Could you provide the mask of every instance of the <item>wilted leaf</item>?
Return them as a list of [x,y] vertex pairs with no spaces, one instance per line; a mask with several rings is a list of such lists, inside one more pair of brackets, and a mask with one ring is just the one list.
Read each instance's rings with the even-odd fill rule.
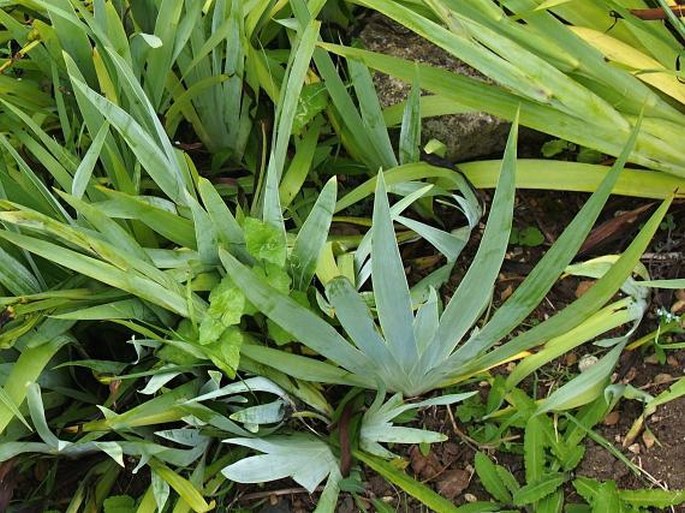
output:
[[470,482],[470,473],[463,469],[453,469],[447,471],[441,475],[436,484],[438,492],[443,496],[449,499],[454,499],[462,493],[468,486]]

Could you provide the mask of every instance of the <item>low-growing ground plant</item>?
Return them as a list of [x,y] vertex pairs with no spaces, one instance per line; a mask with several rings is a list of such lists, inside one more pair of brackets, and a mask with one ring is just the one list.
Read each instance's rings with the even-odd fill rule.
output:
[[[614,481],[601,482],[574,474],[574,470],[583,458],[585,449],[581,442],[587,437],[594,439],[606,450],[612,450],[615,456],[638,477],[644,480],[643,471],[593,431],[593,427],[604,419],[618,401],[622,393],[621,387],[612,385],[606,389],[606,393],[583,407],[574,414],[566,413],[560,416],[539,415],[535,401],[518,388],[512,390],[507,398],[510,407],[490,414],[488,418],[493,427],[489,436],[479,437],[484,444],[498,438],[513,429],[523,430],[522,452],[524,464],[524,475],[517,478],[506,467],[496,464],[485,452],[477,452],[474,463],[476,475],[488,494],[504,509],[514,511],[548,512],[569,511],[586,512],[613,511],[644,511],[650,508],[664,508],[685,502],[685,492],[678,490],[651,489],[619,490]],[[570,500],[569,482],[579,497]],[[582,498],[586,503],[579,502],[577,498]]]
[[[620,325],[639,322],[646,308],[644,287],[638,286],[630,277],[630,268],[615,274],[630,253],[630,249],[607,270],[608,262],[593,262],[570,268],[569,272],[599,278],[594,293],[600,292],[614,278],[627,281],[623,286],[629,296],[601,311],[589,310],[582,298],[557,315],[490,351],[496,344],[482,335],[490,332],[489,323],[512,322],[512,318],[499,319],[500,312],[518,311],[522,321],[537,303],[531,301],[538,287],[541,300],[563,269],[555,265],[566,265],[557,251],[574,236],[561,237],[539,265],[544,268],[548,257],[552,282],[545,284],[526,281],[487,323],[469,333],[490,300],[491,291],[509,241],[513,203],[515,163],[513,149],[516,138],[513,130],[505,158],[502,176],[480,246],[471,267],[442,313],[434,289],[426,302],[418,306],[415,314],[394,233],[383,175],[378,174],[371,237],[372,280],[375,317],[348,277],[335,278],[326,284],[326,300],[350,341],[346,340],[331,324],[271,286],[227,251],[221,251],[220,257],[228,274],[250,302],[297,340],[339,366],[265,347],[250,355],[265,365],[277,365],[289,374],[305,380],[326,383],[337,375],[337,382],[379,389],[379,402],[386,389],[412,396],[434,389],[461,382],[490,368],[525,355],[521,353],[550,340],[546,348],[524,359],[500,390],[503,394],[537,368],[568,350]],[[560,388],[535,408],[534,415],[580,407],[602,396],[612,370],[625,343],[625,338],[613,341],[614,347],[589,371]],[[621,159],[609,177],[567,230],[589,230],[593,220],[589,217],[596,202],[598,209],[602,192],[612,190],[611,177],[620,173]],[[379,434],[391,430],[390,423],[381,430],[367,426],[373,406],[361,416],[358,444],[361,450],[373,448],[368,437],[372,432],[377,440],[403,441],[403,437]],[[241,480],[238,469],[259,467],[260,477],[273,479],[283,476],[269,470],[266,457],[235,464],[227,470],[233,479]],[[544,495],[526,495],[513,501],[517,505],[535,503],[553,492],[552,481],[541,484],[534,480],[529,487]],[[647,244],[668,206],[666,201],[635,240]],[[588,301],[587,305],[607,302],[617,289],[607,289],[604,295]],[[247,446],[271,453],[267,440]],[[632,265],[636,265],[645,247],[634,246]],[[379,464],[386,477],[408,483]],[[326,491],[330,490],[339,475],[332,473]],[[429,500],[430,494],[414,490],[419,497]],[[572,469],[583,454],[575,451]],[[287,441],[280,440],[280,450],[284,452]],[[540,340],[535,338],[536,331],[546,333]],[[460,351],[466,351],[466,360],[459,360]],[[366,461],[363,452],[356,452],[360,461]],[[294,475],[299,466],[294,464],[289,475]],[[540,276],[534,270],[528,278]],[[496,405],[504,398],[492,398]],[[444,504],[437,511],[449,511]],[[390,454],[371,450],[386,457]],[[571,447],[579,449],[576,441]]]

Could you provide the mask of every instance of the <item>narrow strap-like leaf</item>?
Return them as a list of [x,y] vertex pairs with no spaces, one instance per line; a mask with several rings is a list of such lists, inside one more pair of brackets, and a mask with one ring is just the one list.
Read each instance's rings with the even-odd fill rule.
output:
[[[326,287],[326,295],[343,327],[354,343],[374,364],[376,368],[377,375],[382,378],[384,383],[393,390],[397,390],[397,385],[406,381],[406,377],[393,354],[381,336],[368,308],[365,302],[347,278],[343,277],[337,277],[329,282]],[[402,386],[399,390],[406,390]]]
[[591,402],[601,395],[609,381],[610,376],[625,345],[625,343],[618,345],[591,367],[555,391],[540,404],[536,414],[540,414],[550,411],[560,411],[575,408]]
[[65,267],[136,295],[170,310],[185,316],[189,315],[187,303],[185,297],[174,293],[154,282],[135,273],[123,271],[112,265],[100,261],[96,259],[46,241],[7,231],[0,231],[0,237],[4,238],[14,244],[33,253]]
[[[75,89],[80,93],[97,109],[101,111],[109,122],[122,136],[147,172],[167,196],[179,204],[185,204],[180,191],[184,186],[184,181],[178,176],[180,172],[175,161],[170,160],[152,136],[128,113],[118,106],[96,93],[71,73],[71,79]],[[65,60],[68,64],[68,68],[76,65],[69,62],[69,58],[65,54]]]
[[71,191],[74,196],[78,198],[82,197],[89,183],[95,166],[102,150],[106,138],[109,133],[109,125],[106,123],[101,127],[91,145],[84,156],[75,173],[72,184]]
[[419,365],[425,368],[429,368],[449,355],[464,335],[469,331],[480,316],[490,300],[509,242],[512,224],[515,193],[516,154],[518,123],[518,117],[512,125],[504,156],[499,180],[491,210],[481,242],[472,264],[442,314],[436,340],[422,357]]
[[291,273],[294,287],[299,290],[304,290],[309,286],[314,275],[319,257],[327,240],[337,196],[337,182],[334,176],[329,180],[321,191],[309,215],[300,229],[295,241],[290,257]]
[[409,373],[418,360],[418,349],[414,335],[412,306],[409,289],[394,230],[383,174],[379,173],[377,177],[377,185],[374,204],[372,236],[372,281],[378,316],[385,340],[390,350],[395,356],[403,369]]
[[212,221],[216,228],[219,239],[222,243],[245,263],[250,262],[251,258],[245,248],[245,243],[243,231],[232,213],[226,205],[223,199],[216,190],[209,180],[201,177],[198,182],[198,191],[205,207]]
[[[452,355],[451,359],[455,365],[471,360],[478,354],[497,343],[500,339],[508,334],[529,315],[551,288],[555,281],[577,252],[595,222],[636,142],[640,127],[638,123],[621,155],[596,191],[538,264],[502,307],[496,311],[492,318],[481,331],[473,336]],[[545,323],[527,332],[526,336],[530,337],[545,326]],[[588,312],[585,317],[592,313]]]
[[417,71],[417,76],[413,82],[411,90],[404,109],[402,120],[400,133],[399,148],[400,164],[407,164],[419,161],[420,154],[421,134],[421,123],[420,88]]

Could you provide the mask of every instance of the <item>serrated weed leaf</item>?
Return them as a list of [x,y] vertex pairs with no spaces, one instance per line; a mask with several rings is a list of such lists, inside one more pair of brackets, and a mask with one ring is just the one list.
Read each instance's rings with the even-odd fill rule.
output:
[[525,427],[524,446],[524,458],[526,481],[530,483],[541,479],[545,472],[545,455],[546,439],[543,424],[547,419],[535,416],[531,416],[528,420]]
[[619,490],[619,497],[623,502],[639,508],[649,507],[666,508],[679,505],[685,503],[685,490],[642,489],[636,490]]
[[292,131],[293,135],[300,135],[307,124],[311,121],[329,105],[329,97],[324,84],[317,82],[304,85],[297,106],[293,121]]
[[601,484],[598,488],[592,507],[592,513],[620,512],[622,509],[618,489],[614,481],[608,481]]
[[136,511],[136,503],[133,497],[126,495],[111,495],[104,500],[103,505],[103,509],[104,513],[131,513]]
[[234,377],[240,361],[240,351],[244,338],[243,333],[236,326],[230,326],[222,331],[216,340],[207,343],[203,345],[202,350],[207,354],[214,364],[231,378]]
[[498,472],[498,467],[488,456],[481,452],[476,452],[474,466],[483,486],[492,497],[499,502],[506,504],[512,502],[512,496],[501,476]]
[[513,501],[514,505],[520,506],[534,503],[553,493],[568,479],[565,474],[557,473],[550,473],[532,482],[525,485],[513,494]]

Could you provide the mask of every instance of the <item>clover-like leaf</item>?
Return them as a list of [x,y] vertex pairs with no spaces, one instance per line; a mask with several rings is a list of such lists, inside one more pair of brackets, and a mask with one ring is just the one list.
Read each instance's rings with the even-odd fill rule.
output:
[[286,242],[282,232],[270,224],[254,218],[247,217],[244,221],[245,239],[247,251],[258,260],[262,260],[283,267],[286,260]]
[[213,363],[230,377],[234,377],[240,358],[240,349],[244,338],[242,333],[237,327],[229,327],[223,331],[217,340],[207,345],[203,348]]
[[199,330],[199,343],[203,345],[209,344],[217,341],[224,331],[230,326],[238,324],[242,316],[245,312],[246,304],[246,300],[244,294],[235,286],[230,278],[226,276],[222,280],[212,291],[209,297],[210,303],[205,316],[200,325]]

